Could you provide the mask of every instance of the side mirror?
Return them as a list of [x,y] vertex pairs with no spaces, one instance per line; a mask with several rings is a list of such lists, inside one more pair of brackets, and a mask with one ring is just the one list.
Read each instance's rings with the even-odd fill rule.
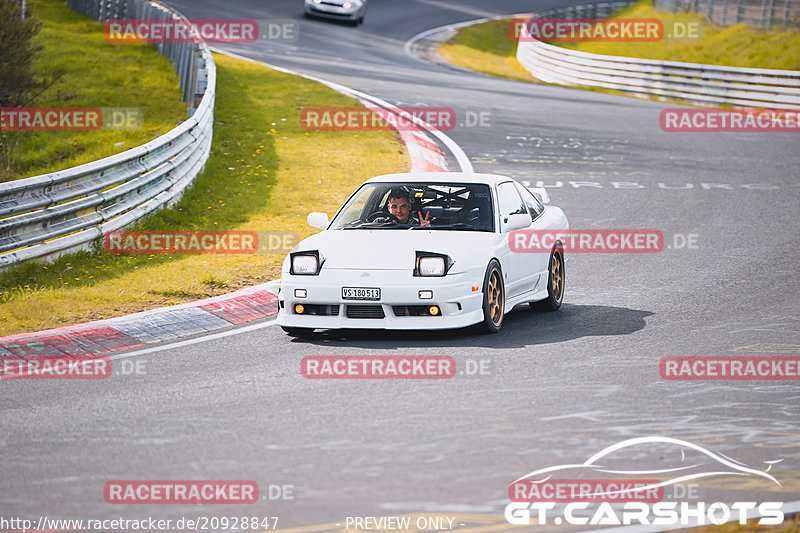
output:
[[316,212],[311,212],[307,217],[307,223],[312,227],[323,229],[326,229],[329,224],[328,217],[326,213]]
[[548,204],[550,201],[549,195],[546,189],[542,187],[531,187],[527,189],[543,204]]
[[531,216],[526,213],[522,214],[514,214],[501,217],[502,225],[502,232],[507,232],[519,229],[527,228],[532,224]]

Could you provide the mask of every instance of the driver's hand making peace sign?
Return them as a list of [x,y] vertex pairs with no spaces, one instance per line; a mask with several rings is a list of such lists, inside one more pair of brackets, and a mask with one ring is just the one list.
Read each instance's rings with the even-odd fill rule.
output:
[[424,218],[422,211],[418,211],[419,216],[420,226],[425,227],[430,227],[430,222],[429,218],[430,212],[426,213]]

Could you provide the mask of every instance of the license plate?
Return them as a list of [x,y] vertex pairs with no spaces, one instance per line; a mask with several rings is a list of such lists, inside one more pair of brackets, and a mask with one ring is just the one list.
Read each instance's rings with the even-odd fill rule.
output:
[[381,292],[379,288],[369,288],[347,287],[342,287],[342,298],[352,300],[380,300],[381,296]]

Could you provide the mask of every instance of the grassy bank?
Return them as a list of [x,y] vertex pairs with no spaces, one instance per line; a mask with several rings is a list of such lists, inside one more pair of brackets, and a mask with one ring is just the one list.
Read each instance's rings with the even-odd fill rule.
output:
[[[333,212],[358,183],[376,174],[407,170],[408,162],[404,147],[394,132],[306,132],[300,125],[300,112],[303,107],[354,107],[358,103],[316,83],[255,64],[216,55],[218,74],[214,137],[211,156],[206,168],[176,206],[153,215],[134,229],[165,230],[288,230],[297,232],[301,238],[315,232],[304,220],[309,211]],[[186,302],[278,278],[283,254],[169,256],[165,255],[113,255],[100,251],[96,253],[79,253],[49,265],[30,263],[0,275],[0,335],[50,328],[126,314],[160,306]]]
[[603,43],[597,42],[563,43],[564,47],[591,53],[674,61],[733,66],[737,67],[800,70],[800,32],[793,30],[777,30],[763,31],[753,29],[742,23],[727,27],[707,23],[702,16],[694,14],[676,14],[656,11],[651,0],[647,0],[621,10],[616,16],[620,18],[660,18],[666,27],[670,27],[672,22],[694,20],[703,23],[702,39],[670,42],[617,42]]
[[141,110],[144,125],[139,129],[128,131],[53,132],[7,132],[14,154],[12,172],[0,173],[0,180],[5,181],[60,170],[115,154],[149,141],[175,127],[187,117],[187,105],[182,102],[178,79],[170,62],[157,52],[155,45],[137,44],[112,44],[105,40],[101,24],[71,10],[63,0],[28,0],[33,15],[44,24],[34,40],[39,49],[34,70],[56,81],[27,107],[132,108]]
[[480,72],[492,75],[525,81],[532,81],[530,73],[516,60],[517,42],[509,37],[509,26],[511,19],[503,19],[491,21],[470,26],[460,29],[458,34],[440,46],[438,51],[441,56],[452,63]]
[[[647,0],[622,10],[614,16],[629,18],[660,18],[668,28],[674,20],[685,21],[692,18],[703,22],[702,39],[691,41],[640,43],[625,42],[613,43],[586,42],[580,43],[554,43],[564,47],[592,53],[642,58],[746,67],[796,70],[800,68],[800,31],[758,31],[741,24],[725,28],[713,25],[697,15],[678,14],[658,12],[653,7],[651,1]],[[461,29],[459,34],[440,46],[439,52],[442,57],[456,64],[481,72],[507,78],[534,81],[516,59],[517,44],[509,35],[509,19],[478,24]]]

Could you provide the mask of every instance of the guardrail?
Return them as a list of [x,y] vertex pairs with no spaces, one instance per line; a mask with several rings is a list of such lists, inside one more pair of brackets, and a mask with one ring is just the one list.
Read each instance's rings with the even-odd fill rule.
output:
[[[189,110],[190,118],[179,126],[150,142],[116,155],[66,170],[0,184],[0,268],[30,259],[52,257],[71,251],[90,248],[95,240],[104,234],[124,227],[153,211],[177,201],[208,160],[212,138],[216,75],[216,69],[210,52],[203,42],[158,44],[158,50],[174,63]],[[68,0],[68,4],[75,10],[102,21],[123,18],[150,19],[185,19],[177,12],[155,2],[144,0]]]
[[[779,108],[800,108],[800,71],[743,68],[601,55],[571,50],[535,40],[521,32],[516,59],[535,77],[549,83],[603,87],[638,94],[677,98],[703,104],[728,104],[744,106]],[[623,1],[555,9],[534,13],[535,18],[573,18],[606,16],[618,8],[632,3]]]

